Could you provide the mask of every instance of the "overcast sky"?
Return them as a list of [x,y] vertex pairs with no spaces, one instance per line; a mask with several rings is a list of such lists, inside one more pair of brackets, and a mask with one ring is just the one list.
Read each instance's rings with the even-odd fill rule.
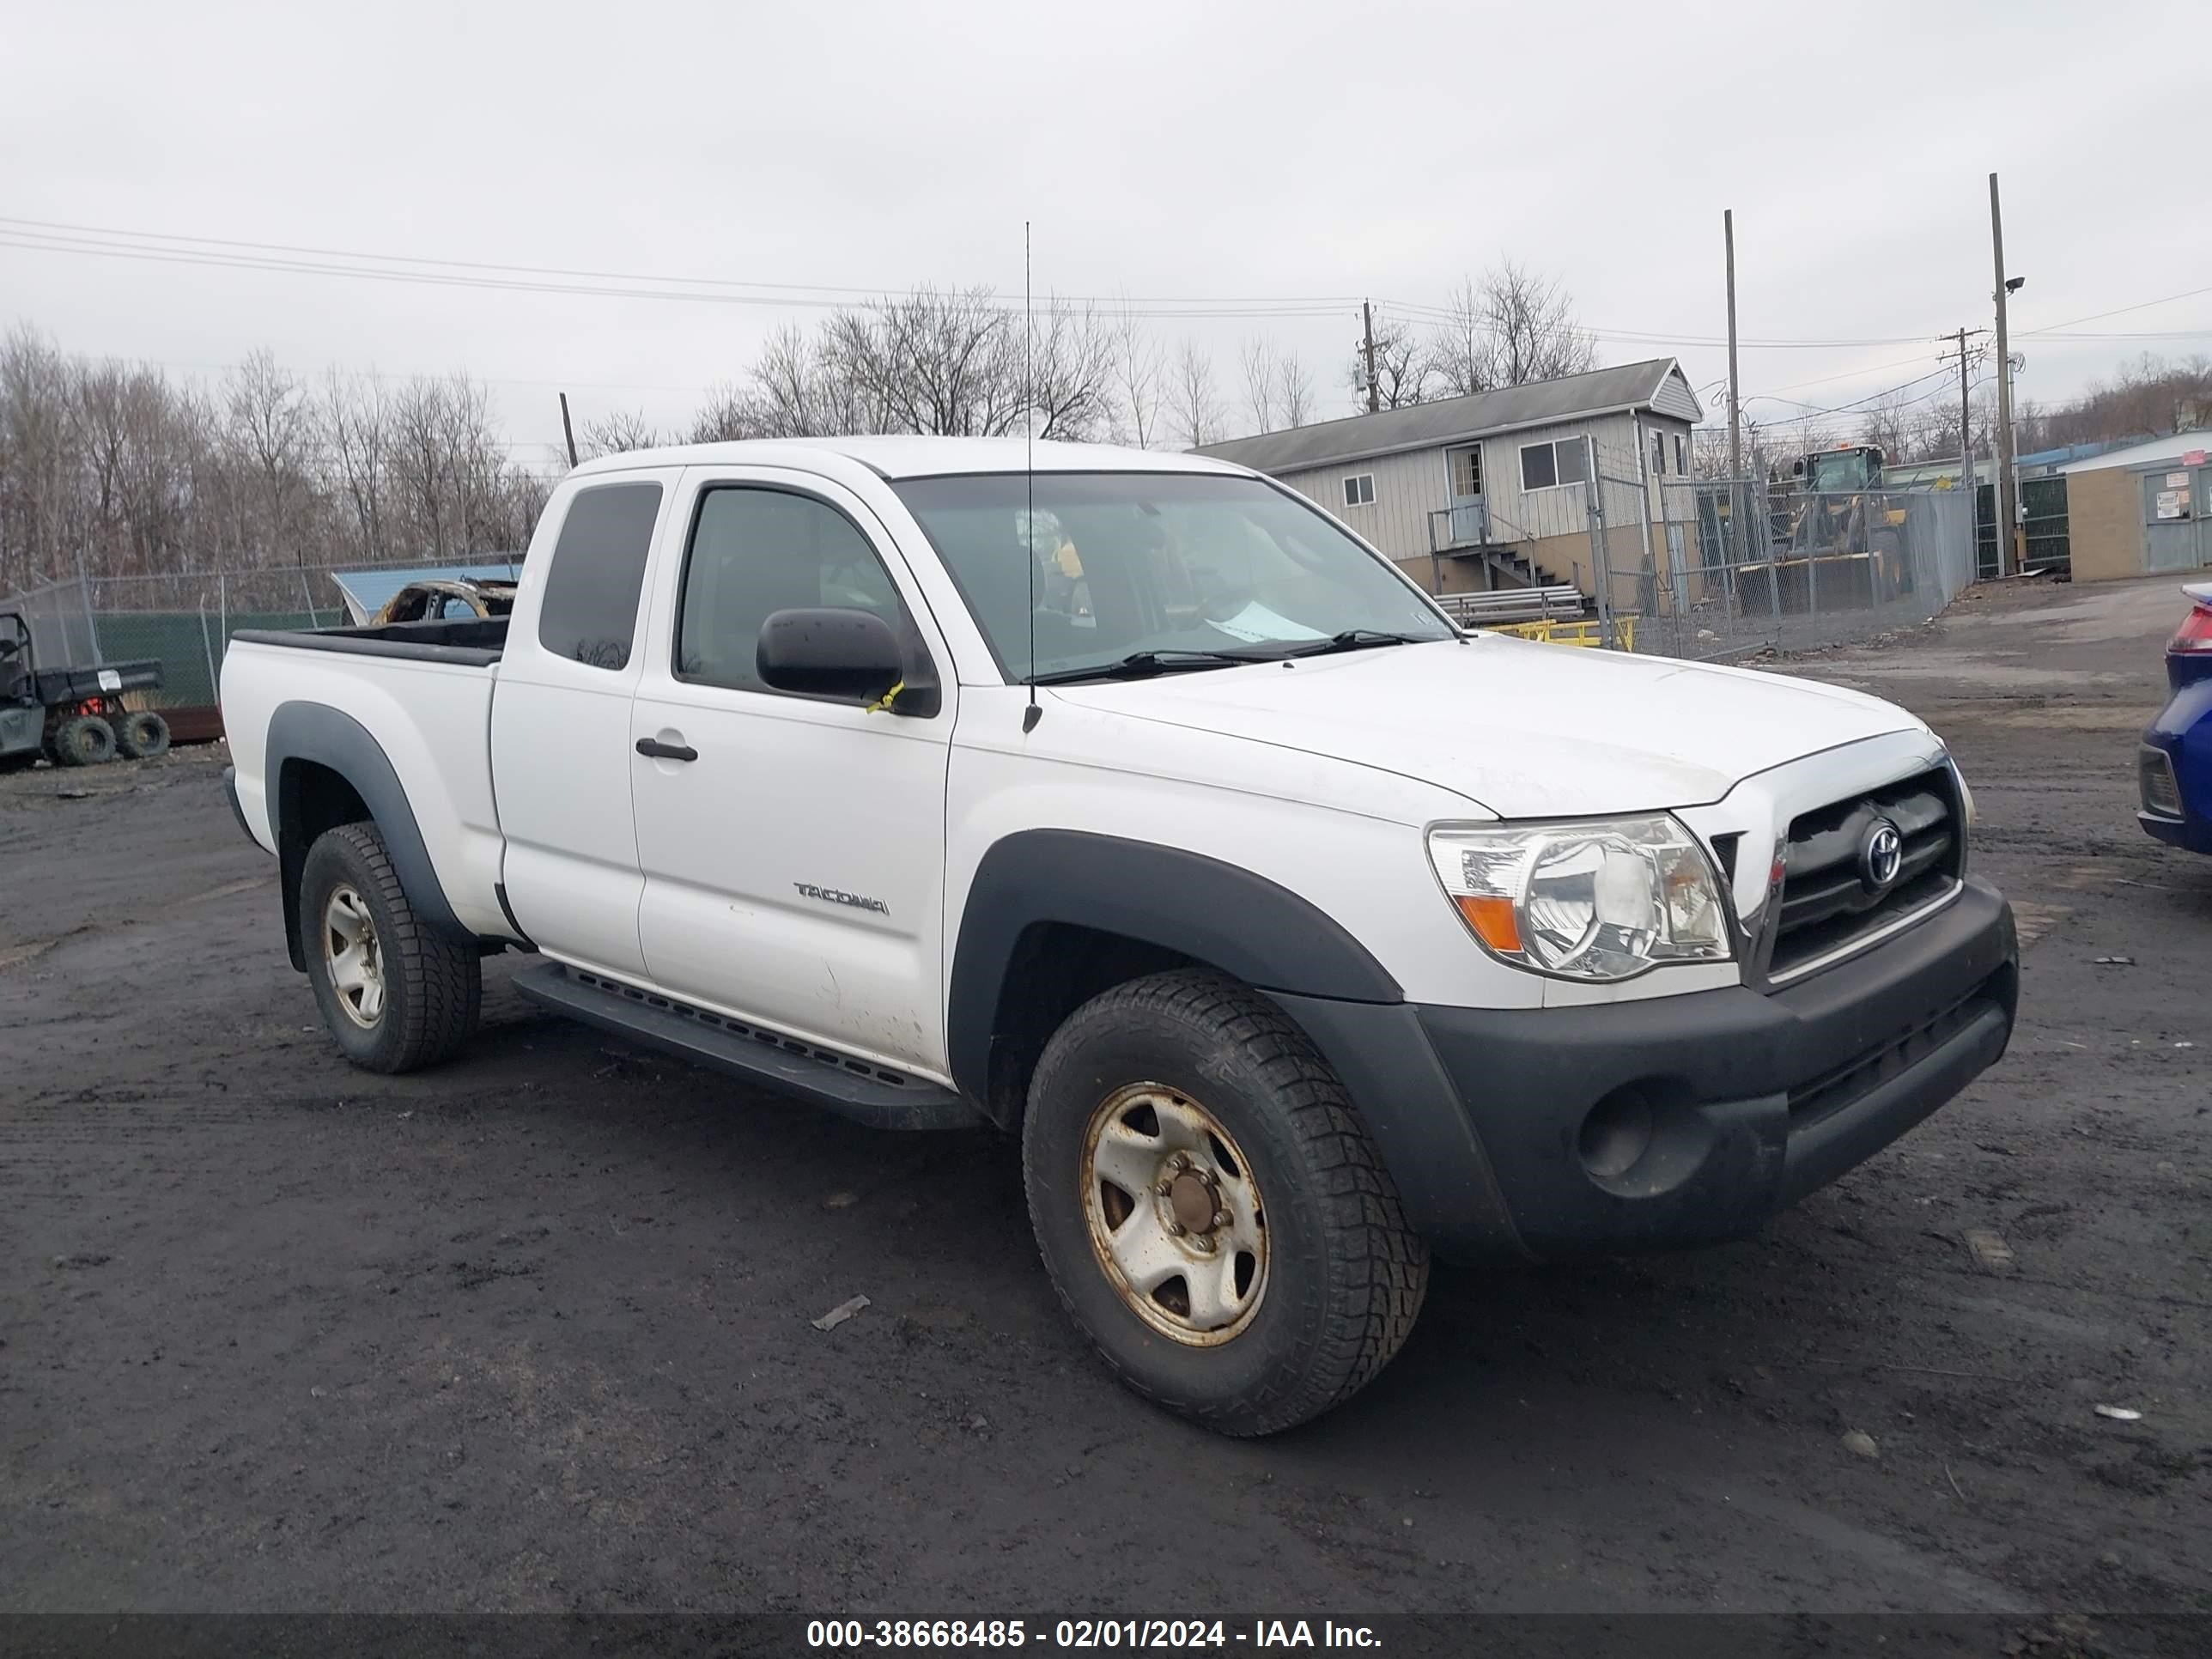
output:
[[[2056,401],[2134,353],[2212,351],[2212,293],[2081,324],[2075,333],[2196,332],[2195,338],[2038,339],[2032,331],[2212,284],[2212,219],[2203,186],[2208,30],[2203,3],[1722,4],[1677,0],[1520,5],[1121,1],[1092,6],[817,0],[809,3],[253,4],[0,1],[0,41],[12,70],[0,109],[0,218],[492,264],[867,289],[971,282],[1020,292],[1022,221],[1033,220],[1039,293],[1327,302],[1328,314],[1156,320],[1170,343],[1188,332],[1217,349],[1226,384],[1240,340],[1268,333],[1299,351],[1332,413],[1349,411],[1343,364],[1358,331],[1356,299],[1438,305],[1462,275],[1508,253],[1566,286],[1607,362],[1675,354],[1700,387],[1725,376],[1724,333],[1721,210],[1736,210],[1741,331],[1746,339],[1869,343],[1745,349],[1743,389],[1833,406],[1935,368],[1936,332],[1991,321],[1987,172],[2002,173],[2008,266],[2029,280],[2013,307],[2021,396]],[[0,247],[0,325],[28,319],[71,349],[214,370],[264,344],[295,369],[468,370],[489,380],[527,459],[557,436],[556,386],[587,416],[622,405],[679,423],[710,382],[738,374],[766,331],[818,309],[439,286]]]

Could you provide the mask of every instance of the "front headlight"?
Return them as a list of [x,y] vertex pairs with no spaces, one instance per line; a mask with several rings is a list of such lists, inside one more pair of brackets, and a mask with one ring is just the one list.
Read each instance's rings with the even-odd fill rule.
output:
[[1579,980],[1617,981],[1667,962],[1728,961],[1731,954],[1719,882],[1701,847],[1677,820],[1662,814],[1617,820],[1437,829],[1428,835],[1429,855],[1446,892],[1478,940],[1495,957],[1540,972]]

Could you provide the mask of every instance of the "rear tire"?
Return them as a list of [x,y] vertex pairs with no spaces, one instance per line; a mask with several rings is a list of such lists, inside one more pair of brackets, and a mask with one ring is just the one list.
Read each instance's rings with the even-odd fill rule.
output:
[[115,731],[104,718],[96,715],[76,717],[64,723],[55,732],[53,747],[56,762],[58,765],[77,767],[101,764],[114,759],[117,745]]
[[408,902],[376,827],[364,822],[326,830],[310,848],[302,869],[298,911],[299,945],[322,1017],[345,1058],[365,1069],[388,1073],[405,1073],[447,1059],[466,1042],[478,1022],[483,989],[477,949],[453,942],[424,925]]
[[164,717],[153,710],[142,710],[125,714],[115,726],[116,747],[123,757],[134,760],[155,758],[167,751],[172,738]]
[[1032,1223],[1047,1270],[1070,1314],[1127,1386],[1158,1404],[1222,1433],[1249,1437],[1283,1431],[1329,1410],[1364,1387],[1396,1352],[1411,1330],[1426,1291],[1428,1251],[1405,1223],[1395,1187],[1337,1076],[1277,1006],[1249,988],[1210,972],[1179,969],[1115,987],[1079,1007],[1049,1040],[1031,1082],[1023,1132],[1024,1176]]

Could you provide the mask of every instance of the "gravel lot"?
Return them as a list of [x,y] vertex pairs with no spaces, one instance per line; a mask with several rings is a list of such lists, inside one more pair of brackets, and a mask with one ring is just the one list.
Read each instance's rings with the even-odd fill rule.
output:
[[[1908,1139],[1746,1243],[1701,1254],[1559,1270],[1439,1271],[1414,1340],[1378,1383],[1332,1419],[1266,1443],[1225,1443],[1154,1413],[1112,1384],[1060,1313],[1029,1241],[1012,1147],[988,1136],[878,1137],[532,1012],[491,963],[484,1034],[462,1062],[420,1077],[378,1079],[338,1060],[280,939],[273,864],[240,837],[217,788],[220,749],[79,774],[39,769],[0,787],[0,1609],[713,1610],[879,1613],[1815,1610],[2212,1612],[2211,865],[2151,843],[2132,822],[2134,734],[2162,698],[2158,647],[2182,606],[2166,582],[1978,594],[1911,636],[1789,665],[1899,698],[1950,739],[1979,800],[1978,866],[2011,894],[2028,940],[2021,1030],[2004,1063]],[[863,1292],[872,1305],[829,1334],[809,1320]],[[1968,1231],[1999,1235],[2013,1262],[1979,1266]]]

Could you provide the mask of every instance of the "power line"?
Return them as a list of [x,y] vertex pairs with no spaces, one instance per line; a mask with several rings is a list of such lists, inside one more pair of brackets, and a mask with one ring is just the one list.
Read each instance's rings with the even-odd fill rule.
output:
[[[1864,416],[1878,413],[1885,415],[1914,408],[1949,394],[1954,388],[1948,382],[1949,365],[1938,372],[1946,376],[1947,383],[1879,411],[1864,406],[1888,393],[1880,393],[1861,404],[1839,406],[1833,409],[1808,409],[1804,413],[1777,417],[1759,423],[1764,429],[1810,423],[1829,418],[1855,415]],[[1972,383],[1977,388],[1992,384],[1994,377],[1985,375]]]
[[[861,301],[902,298],[903,290],[829,284],[781,283],[673,275],[617,272],[386,254],[70,225],[0,216],[0,245],[22,250],[239,269],[514,291],[817,308],[847,308]],[[1047,310],[1095,306],[1163,318],[1251,318],[1334,315],[1359,302],[1355,296],[1150,296],[1069,295],[1049,298]],[[979,301],[1000,310],[1012,307],[991,294]]]
[[1773,392],[1748,394],[1747,401],[1753,397],[1771,397],[1776,393],[1843,380],[1862,379],[1897,368],[1911,366],[1925,359],[1915,357],[1865,368],[1849,370],[1832,374],[1788,384],[1773,389]]
[[2088,322],[2212,293],[2212,285],[2114,308],[2031,330],[2019,331],[2023,334],[2043,335]]
[[1951,365],[1948,360],[1934,369],[1840,406],[1821,406],[1771,394],[1753,394],[1744,401],[1781,401],[1821,415],[1834,415],[1851,412],[1938,375],[1948,376]]

